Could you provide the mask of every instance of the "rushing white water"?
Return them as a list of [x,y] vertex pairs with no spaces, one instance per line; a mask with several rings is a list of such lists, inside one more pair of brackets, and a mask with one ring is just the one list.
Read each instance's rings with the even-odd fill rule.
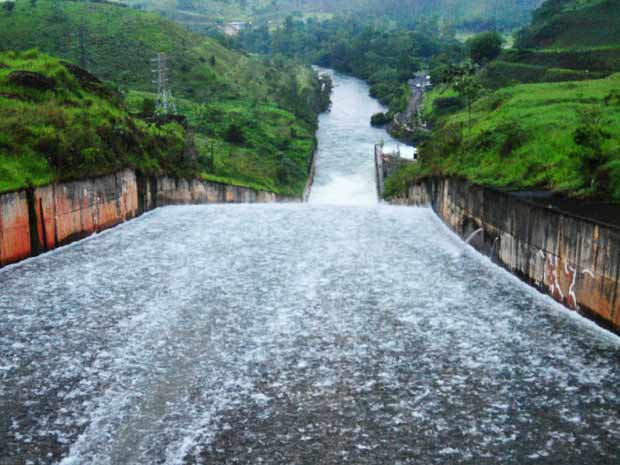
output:
[[368,98],[368,87],[360,80],[319,68],[319,72],[330,74],[334,83],[331,111],[321,115],[318,133],[318,152],[316,176],[309,202],[315,204],[348,205],[377,205],[377,199],[374,174],[374,145],[383,142],[386,151],[396,150],[399,146],[398,142],[391,138],[384,130],[371,127],[369,122],[372,115],[381,111],[387,111],[376,100]]
[[[321,118],[319,163],[313,203],[305,205],[215,205],[163,208],[93,238],[0,271],[0,465],[45,464],[81,465],[266,464],[616,464],[620,459],[620,346],[618,339],[556,305],[474,253],[444,227],[429,210],[374,205],[372,177],[372,144],[378,133],[358,121],[356,112],[377,108],[360,82],[337,74],[333,113]],[[335,205],[339,194],[355,205]],[[361,179],[352,189],[342,187]]]

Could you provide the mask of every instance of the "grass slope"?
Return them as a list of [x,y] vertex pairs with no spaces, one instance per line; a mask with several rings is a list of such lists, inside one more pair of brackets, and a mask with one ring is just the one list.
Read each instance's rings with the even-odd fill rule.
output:
[[471,126],[467,111],[458,112],[440,119],[431,139],[422,146],[421,162],[394,175],[387,183],[388,196],[402,195],[409,184],[422,177],[434,174],[462,176],[477,184],[519,189],[542,188],[577,196],[620,200],[620,93],[620,74],[599,80],[521,85],[501,89],[474,103]]
[[124,107],[118,96],[93,76],[76,74],[59,60],[34,51],[20,53],[12,52],[0,53],[0,192],[47,184],[57,180],[67,180],[110,173],[127,166],[132,166],[151,174],[168,173],[181,176],[193,173],[196,168],[185,158],[185,130],[178,123],[168,123],[158,127],[131,116]]

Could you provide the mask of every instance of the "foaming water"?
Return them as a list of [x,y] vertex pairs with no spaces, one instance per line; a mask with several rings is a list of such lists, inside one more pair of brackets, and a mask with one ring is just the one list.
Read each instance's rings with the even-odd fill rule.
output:
[[[465,247],[428,209],[375,206],[362,183],[366,176],[360,147],[353,147],[348,171],[339,151],[322,151],[314,203],[303,205],[207,205],[163,208],[87,241],[26,261],[0,273],[0,465],[53,464],[71,465],[324,464],[614,464],[620,462],[620,345],[618,338],[602,333]],[[336,112],[341,91],[355,99],[368,99],[365,87],[353,79],[337,77],[332,120],[321,119],[322,147],[337,146],[357,123],[354,107]],[[326,202],[339,189],[358,205],[322,205],[321,188]],[[358,142],[370,148],[365,157],[372,160],[370,140]]]
[[369,87],[360,80],[320,68],[318,72],[329,73],[334,83],[331,111],[321,115],[318,133],[317,171],[309,200],[312,204],[359,205],[377,205],[377,197],[374,176],[374,145],[382,141],[388,146],[395,147],[399,144],[383,130],[371,127],[369,122],[372,115],[385,109],[375,100],[368,97]]

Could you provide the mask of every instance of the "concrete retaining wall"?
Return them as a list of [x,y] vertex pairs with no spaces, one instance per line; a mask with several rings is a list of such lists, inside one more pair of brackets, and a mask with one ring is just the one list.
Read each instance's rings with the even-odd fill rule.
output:
[[394,203],[413,205],[430,205],[443,221],[455,232],[463,238],[470,238],[473,246],[516,275],[570,308],[582,312],[616,331],[620,331],[620,228],[599,223],[535,205],[500,191],[474,186],[464,180],[456,179],[436,178],[410,187],[406,198],[398,200]]
[[296,202],[302,199],[283,197],[270,192],[256,191],[246,188],[196,180],[175,179],[167,177],[147,177],[128,169],[112,175],[78,181],[52,185],[0,195],[0,267],[55,248],[116,225],[160,206],[179,204]]

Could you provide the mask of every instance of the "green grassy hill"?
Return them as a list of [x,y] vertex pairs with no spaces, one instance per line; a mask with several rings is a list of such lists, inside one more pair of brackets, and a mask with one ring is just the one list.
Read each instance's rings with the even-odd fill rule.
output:
[[483,87],[483,96],[473,103],[471,116],[453,87],[439,86],[427,96],[423,110],[434,126],[427,141],[422,145],[420,162],[396,173],[387,181],[387,196],[403,195],[409,184],[428,175],[462,176],[477,184],[514,189],[543,189],[578,197],[620,201],[620,64],[620,28],[618,22],[620,3],[616,0],[548,0],[535,12],[533,24],[519,34],[515,49],[505,50],[498,59],[488,64],[477,74]]
[[[325,104],[325,98],[320,95],[321,84],[310,68],[281,60],[259,59],[225,48],[215,41],[190,32],[181,26],[154,14],[103,3],[39,0],[34,5],[26,1],[18,2],[12,13],[0,15],[0,50],[24,50],[32,47],[83,66],[127,97],[127,102],[119,101],[119,111],[137,113],[154,95],[152,58],[161,51],[168,55],[171,89],[178,100],[180,112],[190,119],[189,136],[183,134],[183,142],[190,145],[199,163],[189,171],[169,165],[153,167],[169,174],[195,176],[293,195],[299,194],[303,188],[313,148],[317,114]],[[2,190],[10,189],[71,177],[85,176],[133,163],[129,158],[119,157],[116,161],[97,158],[89,165],[65,163],[60,167],[44,164],[45,154],[34,145],[20,147],[20,139],[0,145],[0,168],[11,173]],[[14,108],[5,98],[0,106],[9,117]],[[90,142],[82,146],[76,140],[72,146],[75,153],[88,149]],[[33,117],[37,104],[26,109],[26,124]],[[26,152],[28,159],[36,159],[41,171],[34,170],[34,164],[20,158]],[[0,132],[3,140],[10,136],[8,126],[2,126]],[[49,95],[39,105],[53,104],[55,97]],[[60,119],[69,122],[68,107]],[[88,120],[88,112],[79,117]]]
[[287,86],[291,76],[277,67],[224,47],[215,40],[190,32],[181,26],[154,13],[142,12],[109,4],[85,2],[39,0],[33,5],[27,1],[18,2],[12,13],[0,15],[0,50],[25,50],[36,48],[52,55],[65,58],[81,66],[106,81],[111,81],[127,87],[146,91],[154,89],[153,59],[160,52],[167,53],[170,70],[170,85],[174,95],[201,102],[205,101],[241,98],[273,98],[283,107],[292,108],[291,102],[286,99],[290,92],[283,91]]
[[[421,162],[392,177],[387,184],[388,195],[402,195],[407,186],[417,178],[434,174],[462,176],[477,184],[518,189],[541,188],[576,196],[620,200],[620,75],[616,74],[605,79],[585,81],[518,85],[498,90],[477,101],[473,106],[471,125],[467,111],[459,111],[440,118],[429,141],[423,145]],[[429,100],[437,100],[441,91],[437,89]]]
[[192,175],[198,168],[185,155],[185,130],[182,125],[172,122],[158,126],[133,117],[127,111],[118,95],[95,77],[74,66],[35,51],[0,53],[0,192],[47,184],[57,180],[67,180],[110,173],[125,167],[132,166],[150,174]]
[[619,25],[620,11],[620,3],[616,0],[548,0],[540,9],[536,11],[532,25],[521,32],[518,37],[515,46],[519,48],[576,48],[597,47],[613,45],[620,45],[620,29]]

